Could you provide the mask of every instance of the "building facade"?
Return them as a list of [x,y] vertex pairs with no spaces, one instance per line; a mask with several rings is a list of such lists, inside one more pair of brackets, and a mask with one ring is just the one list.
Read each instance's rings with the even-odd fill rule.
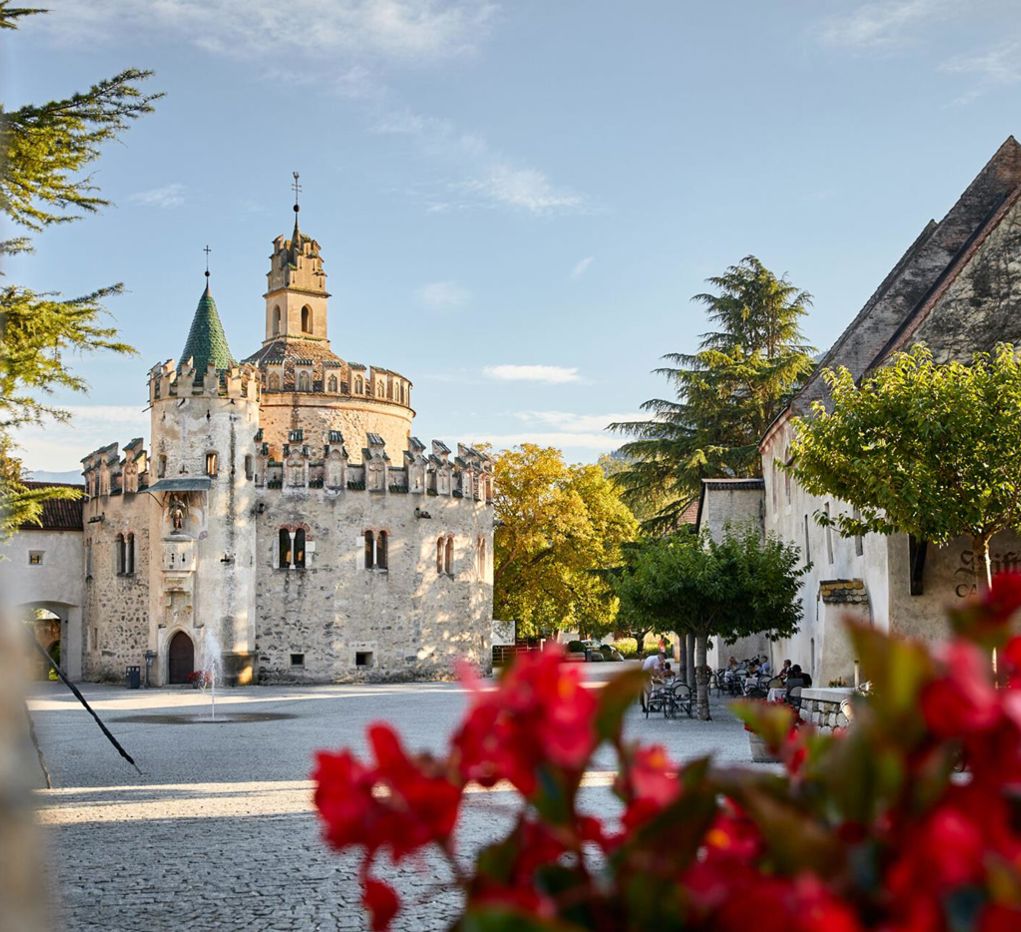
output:
[[229,683],[402,678],[450,675],[459,657],[485,664],[491,655],[493,484],[490,458],[468,446],[426,445],[413,436],[412,381],[393,370],[346,361],[331,351],[326,276],[318,243],[299,229],[297,207],[293,234],[274,240],[265,296],[264,337],[258,350],[238,363],[231,354],[207,280],[180,358],[156,366],[149,372],[150,440],[104,446],[82,460],[86,495],[82,524],[80,666],[85,679],[123,678],[125,666],[147,663],[152,684],[181,683],[213,665]]
[[[816,685],[853,681],[854,659],[841,622],[849,616],[897,633],[930,639],[945,636],[945,608],[975,591],[971,541],[961,539],[941,548],[901,535],[845,538],[815,521],[816,514],[852,513],[846,502],[808,494],[785,470],[797,417],[809,415],[813,402],[828,403],[822,370],[843,365],[858,379],[884,364],[892,354],[923,341],[939,361],[969,361],[975,352],[991,350],[999,341],[1021,345],[1021,146],[1010,136],[940,222],[930,221],[820,363],[815,372],[761,441],[762,475],[760,491],[745,490],[739,503],[725,481],[707,480],[700,507],[711,533],[722,533],[726,523],[755,523],[765,533],[797,544],[812,567],[802,582],[803,623],[796,637],[772,645],[773,661],[789,658],[811,672]],[[994,569],[1017,569],[1021,558],[1021,539],[1005,533],[991,542]]]

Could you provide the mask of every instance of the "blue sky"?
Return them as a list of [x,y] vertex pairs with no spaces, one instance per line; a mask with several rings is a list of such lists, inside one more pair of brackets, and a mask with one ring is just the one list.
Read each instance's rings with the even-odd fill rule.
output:
[[291,227],[291,171],[302,173],[302,227],[321,242],[331,291],[330,338],[339,356],[400,371],[415,381],[416,432],[421,438],[509,445],[526,440],[560,446],[571,461],[592,460],[618,443],[601,429],[666,390],[652,370],[662,352],[694,350],[706,321],[690,299],[706,278],[751,253],[816,296],[805,330],[817,347],[828,347],[930,217],[940,218],[1003,140],[1021,129],[1021,21],[1016,0],[937,0],[741,2],[493,2],[465,0],[50,0],[50,14],[3,38],[4,105],[62,96],[127,66],[151,68],[164,99],[103,155],[94,177],[114,208],[36,238],[37,253],[10,263],[7,274],[18,283],[71,295],[122,280],[128,292],[108,305],[124,338],[140,350],[134,359],[101,356],[69,360],[91,383],[90,395],[57,398],[73,408],[75,422],[20,434],[26,466],[64,471],[99,444],[147,433],[145,374],[152,364],[179,355],[203,282],[204,245],[212,248],[213,291],[235,357],[253,353],[263,337],[263,290],[271,240]]

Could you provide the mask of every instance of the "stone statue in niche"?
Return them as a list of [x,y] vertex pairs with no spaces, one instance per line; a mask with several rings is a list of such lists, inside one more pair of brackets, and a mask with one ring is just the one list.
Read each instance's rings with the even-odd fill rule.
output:
[[173,531],[182,531],[186,515],[186,506],[184,502],[176,496],[172,496],[170,502],[168,509],[168,513]]

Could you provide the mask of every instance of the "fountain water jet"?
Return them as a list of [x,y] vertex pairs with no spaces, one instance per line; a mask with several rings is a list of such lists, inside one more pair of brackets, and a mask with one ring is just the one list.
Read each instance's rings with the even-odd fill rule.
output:
[[223,667],[222,662],[222,648],[216,636],[207,625],[205,631],[204,642],[203,687],[208,686],[210,690],[211,705],[210,710],[210,719],[214,721],[216,717],[215,700],[216,683],[218,676],[222,676]]

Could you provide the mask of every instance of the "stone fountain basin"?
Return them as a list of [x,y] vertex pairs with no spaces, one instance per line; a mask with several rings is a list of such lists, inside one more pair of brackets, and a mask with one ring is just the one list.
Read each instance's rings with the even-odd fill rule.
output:
[[170,725],[180,725],[203,724],[213,725],[226,724],[244,724],[276,721],[296,718],[293,714],[274,712],[251,712],[217,711],[214,719],[207,710],[183,714],[172,714],[160,713],[123,715],[110,720],[120,723]]

